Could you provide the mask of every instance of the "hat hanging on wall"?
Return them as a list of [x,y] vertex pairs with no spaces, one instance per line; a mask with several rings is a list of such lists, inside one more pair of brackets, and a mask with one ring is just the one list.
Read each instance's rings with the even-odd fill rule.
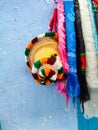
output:
[[[45,85],[49,85],[54,83],[57,82],[57,85],[56,90],[64,96],[65,96],[67,106],[69,97],[67,93],[66,86],[66,79],[69,69],[67,61],[67,57],[65,39],[65,33],[64,28],[65,30],[64,23],[64,9],[63,2],[57,2],[54,0],[54,3],[58,5],[56,6],[58,7],[54,8],[53,14],[50,20],[49,25],[49,32],[46,33],[34,38],[27,46],[25,50],[26,62],[27,66],[33,77],[38,84]],[[47,3],[50,2],[46,0]],[[63,17],[63,19],[61,18]],[[61,16],[62,14],[62,17]]]
[[37,37],[32,40],[31,41],[27,46],[25,50],[26,62],[27,65],[29,70],[37,83],[44,85],[49,85],[53,83],[54,83],[59,80],[63,80],[65,76],[64,70],[59,56],[58,47],[58,37],[57,33],[51,32],[47,32],[49,33],[46,33]]

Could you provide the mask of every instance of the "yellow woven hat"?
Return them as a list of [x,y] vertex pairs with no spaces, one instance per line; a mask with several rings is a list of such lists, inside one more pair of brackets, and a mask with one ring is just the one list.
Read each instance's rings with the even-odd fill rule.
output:
[[57,33],[51,32],[49,32],[42,35],[38,35],[40,36],[36,37],[32,40],[31,41],[27,46],[25,50],[26,62],[27,65],[29,70],[37,83],[45,85],[50,85],[48,84],[54,83],[58,80],[63,80],[65,75],[64,72],[64,70],[59,56],[58,47],[58,37]]

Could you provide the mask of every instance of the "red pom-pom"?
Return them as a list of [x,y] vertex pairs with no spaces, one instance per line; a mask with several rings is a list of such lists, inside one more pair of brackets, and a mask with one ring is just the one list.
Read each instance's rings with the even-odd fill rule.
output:
[[98,4],[98,0],[92,0],[97,4]]

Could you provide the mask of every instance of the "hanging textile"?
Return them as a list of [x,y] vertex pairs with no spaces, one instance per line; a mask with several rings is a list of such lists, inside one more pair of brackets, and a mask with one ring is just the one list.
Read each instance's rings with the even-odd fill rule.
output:
[[90,97],[90,96],[86,80],[86,58],[85,47],[84,40],[82,32],[81,21],[80,16],[80,12],[78,0],[76,0],[74,1],[75,7],[75,25],[76,35],[77,47],[76,45],[77,49],[76,47],[77,55],[77,72],[79,80],[80,86],[80,101],[83,103],[91,98]]
[[95,10],[94,8],[95,14],[95,18],[97,31],[97,36],[98,34],[98,4],[94,4]]
[[97,111],[94,110],[97,109],[98,110],[97,106],[95,109],[94,108],[96,105],[95,106],[94,101],[97,105],[98,103],[97,98],[96,99],[97,102],[95,102],[95,96],[97,96],[98,95],[97,91],[98,87],[98,65],[96,53],[96,49],[94,44],[95,40],[94,38],[92,26],[91,15],[89,9],[90,8],[92,7],[90,5],[89,7],[89,2],[90,1],[86,0],[84,2],[81,0],[79,0],[80,12],[81,18],[81,22],[83,33],[84,40],[85,44],[86,51],[87,67],[86,76],[87,82],[91,92],[91,97],[90,101],[85,102],[84,105],[84,116],[88,118],[93,117],[97,117]]
[[[58,23],[57,21],[58,25],[57,23],[58,31],[58,37],[59,37],[58,41],[59,43],[58,48],[60,56],[64,70],[66,74],[68,73],[69,69],[68,61],[67,57],[66,46],[66,38],[65,23],[64,10],[64,6],[63,1],[59,1],[61,2],[57,2],[57,19]],[[66,98],[66,106],[68,103],[69,98],[66,90],[66,79],[62,80],[64,81],[58,81],[57,87],[57,91],[63,94]]]
[[69,69],[67,56],[66,47],[66,37],[65,24],[64,9],[64,5],[62,1],[61,2],[57,2],[57,9],[58,23],[58,32],[59,40],[59,44],[58,48],[60,53],[60,57],[64,68],[65,72],[68,73]]
[[84,2],[81,0],[79,0],[80,10],[81,18],[81,22],[82,26],[83,34],[85,45],[86,51],[87,67],[86,76],[87,78],[87,82],[90,88],[97,88],[98,86],[98,71],[97,66],[98,68],[97,64],[97,60],[95,48],[94,43],[94,39],[93,35],[92,26],[90,18],[90,14],[88,6],[88,1],[86,0]]
[[66,40],[67,38],[66,42],[67,48],[68,61],[69,67],[69,72],[67,78],[67,84],[66,82],[67,91],[70,97],[75,97],[79,96],[80,92],[80,88],[77,76],[77,72],[76,57],[76,41],[75,28],[74,24],[75,20],[74,7],[74,1],[64,1],[65,18],[66,36]]
[[[93,2],[93,6],[92,4],[94,13],[96,28],[97,32],[97,40],[98,38],[98,4],[97,4]],[[98,43],[97,41],[97,45],[98,47]],[[97,56],[98,56],[98,55],[97,54]],[[98,58],[97,59],[98,61]]]
[[94,39],[94,43],[96,51],[96,55],[98,56],[98,38],[96,26],[95,22],[95,18],[94,15],[95,17],[93,7],[92,0],[88,0],[88,4],[90,15],[91,22],[92,26],[92,30]]

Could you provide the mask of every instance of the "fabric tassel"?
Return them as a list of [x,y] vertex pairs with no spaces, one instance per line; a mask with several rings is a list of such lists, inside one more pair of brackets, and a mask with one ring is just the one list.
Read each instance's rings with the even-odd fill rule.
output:
[[69,74],[68,72],[67,82],[66,87],[67,85],[67,91],[69,95],[69,96],[74,97],[75,97],[79,96],[80,92],[79,87],[78,79],[76,74],[70,72]]
[[67,78],[67,84],[66,82],[67,91],[69,96],[74,98],[75,97],[79,96],[80,92],[80,88],[77,75],[77,71],[76,58],[76,43],[75,28],[74,24],[75,20],[74,7],[74,2],[72,1],[64,1],[65,17],[66,34],[67,40],[67,53],[68,57],[69,71]]
[[86,101],[90,100],[90,96],[86,80],[86,59],[85,46],[83,37],[81,25],[80,12],[78,0],[76,0],[74,1],[75,7],[75,23],[76,35],[77,47],[76,45],[77,59],[77,72],[80,85],[80,100],[82,103],[82,107],[83,105],[83,103]]
[[67,93],[66,86],[65,88],[66,82],[66,80],[62,80],[64,81],[58,81],[57,86],[57,88],[56,88],[58,92],[62,94],[64,96],[65,96],[66,103],[66,107],[68,105],[69,97]]

